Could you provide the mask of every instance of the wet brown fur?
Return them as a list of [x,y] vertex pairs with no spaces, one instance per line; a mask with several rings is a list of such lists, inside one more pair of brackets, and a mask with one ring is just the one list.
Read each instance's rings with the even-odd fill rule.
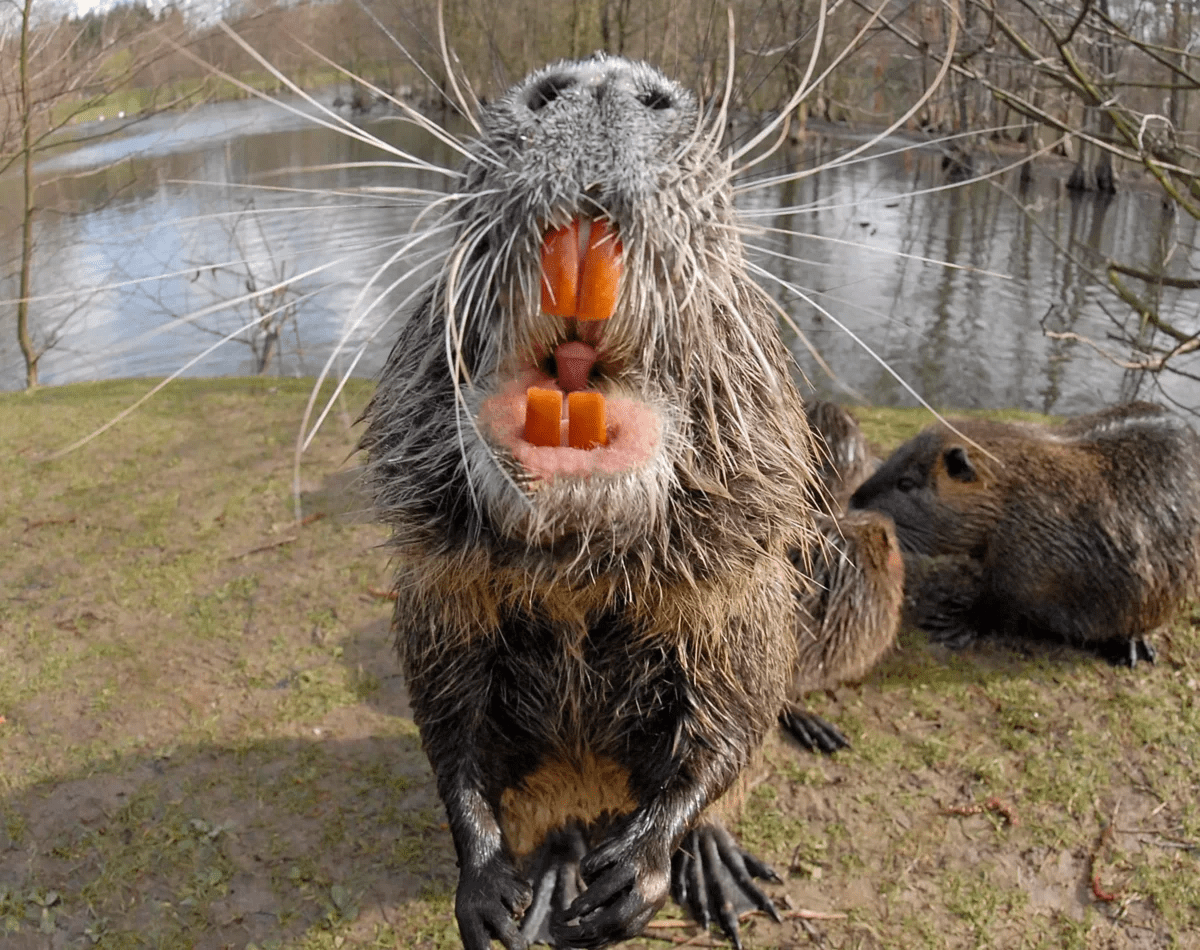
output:
[[954,424],[983,451],[941,426],[931,427],[904,445],[853,495],[851,506],[877,509],[892,516],[908,562],[910,616],[941,638],[961,643],[979,629],[1058,638],[1082,644],[1133,641],[1165,620],[1200,578],[1200,456],[1193,431],[1160,407],[1136,402],[1072,420],[1058,427],[966,421]]

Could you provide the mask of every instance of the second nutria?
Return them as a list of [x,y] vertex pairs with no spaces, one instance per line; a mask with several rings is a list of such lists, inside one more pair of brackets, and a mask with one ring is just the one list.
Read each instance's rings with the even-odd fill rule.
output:
[[851,497],[851,507],[879,510],[893,517],[902,549],[916,556],[909,572],[914,619],[940,637],[962,643],[980,629],[1051,637],[1091,647],[1131,665],[1154,654],[1142,635],[1164,621],[1200,578],[1200,443],[1187,425],[1157,405],[1134,402],[1075,419],[1055,428],[1022,423],[956,421],[961,436],[940,425],[927,429],[898,449]]
[[707,129],[692,95],[648,66],[599,55],[536,72],[487,107],[458,190],[443,200],[454,236],[431,287],[402,328],[366,414],[365,449],[379,517],[391,526],[396,565],[394,627],[414,711],[459,857],[456,918],[467,950],[486,950],[494,937],[513,950],[536,938],[570,946],[599,946],[638,934],[669,895],[711,894],[723,928],[737,943],[736,901],[774,910],[752,880],[772,873],[738,848],[719,822],[719,806],[784,706],[797,656],[796,611],[807,582],[787,554],[814,547],[813,448],[771,306],[744,266],[720,130]]
[[839,729],[799,705],[797,700],[805,693],[861,678],[893,647],[900,624],[905,582],[904,564],[890,518],[876,511],[858,511],[817,520],[824,542],[816,547],[812,563],[805,565],[798,552],[792,556],[799,570],[812,573],[813,584],[800,598],[801,611],[798,620],[798,653],[790,701],[780,715],[781,725],[808,750],[831,753],[850,744]]

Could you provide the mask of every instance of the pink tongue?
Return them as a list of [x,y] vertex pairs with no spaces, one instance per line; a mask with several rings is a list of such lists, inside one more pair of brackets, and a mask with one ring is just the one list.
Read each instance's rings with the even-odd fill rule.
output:
[[579,341],[571,341],[559,345],[554,352],[559,385],[565,393],[587,389],[590,371],[597,358],[595,349],[586,343]]

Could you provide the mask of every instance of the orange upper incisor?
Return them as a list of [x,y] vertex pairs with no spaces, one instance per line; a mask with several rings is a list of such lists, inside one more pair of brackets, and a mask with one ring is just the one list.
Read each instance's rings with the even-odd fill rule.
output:
[[562,317],[574,317],[577,307],[580,263],[577,221],[573,221],[565,227],[551,231],[544,238],[541,255],[542,275],[542,291],[541,308],[546,314]]
[[578,320],[602,320],[610,318],[615,310],[620,278],[623,266],[622,245],[614,230],[605,221],[597,220],[592,223],[589,236],[587,253],[581,266],[577,315]]
[[542,275],[542,310],[549,315],[591,321],[608,319],[614,314],[623,265],[623,246],[612,227],[602,220],[592,221],[586,253],[580,258],[578,219],[564,227],[548,232],[544,239],[541,253]]

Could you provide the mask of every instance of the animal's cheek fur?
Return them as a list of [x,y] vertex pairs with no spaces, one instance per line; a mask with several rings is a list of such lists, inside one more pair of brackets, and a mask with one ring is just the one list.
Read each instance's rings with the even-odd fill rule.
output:
[[996,516],[995,496],[996,486],[982,472],[980,478],[967,483],[952,478],[940,468],[934,476],[930,501],[929,519],[935,522],[933,526],[939,553],[968,553],[979,550],[985,546]]

